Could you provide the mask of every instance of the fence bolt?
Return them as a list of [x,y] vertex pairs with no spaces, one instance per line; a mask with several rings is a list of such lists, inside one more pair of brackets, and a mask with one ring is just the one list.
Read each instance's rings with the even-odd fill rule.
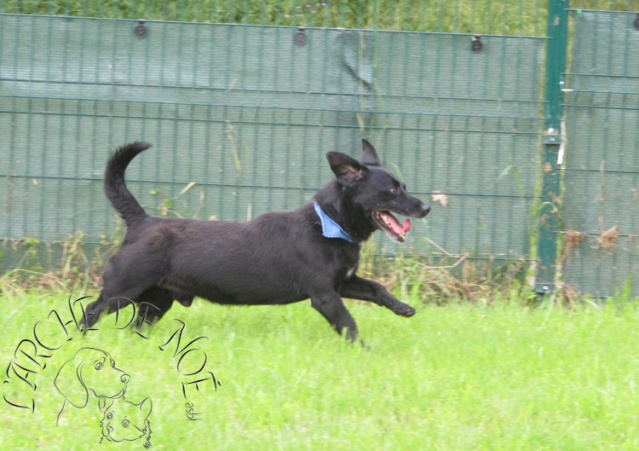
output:
[[141,39],[145,38],[147,31],[145,24],[145,20],[144,19],[140,19],[138,25],[135,27],[134,32],[135,36]]
[[483,47],[483,43],[481,41],[481,37],[478,35],[476,35],[471,38],[472,41],[471,48],[474,53],[478,53],[482,51]]
[[299,27],[297,32],[294,37],[294,41],[296,45],[300,46],[304,46],[306,44],[307,38],[306,36],[304,27]]
[[557,145],[561,144],[562,138],[560,132],[560,130],[552,129],[554,128],[548,128],[543,134],[543,144],[550,145]]

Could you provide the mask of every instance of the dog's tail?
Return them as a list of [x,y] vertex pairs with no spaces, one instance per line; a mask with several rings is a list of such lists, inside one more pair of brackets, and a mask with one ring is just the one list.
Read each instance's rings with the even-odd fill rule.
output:
[[104,185],[105,193],[115,209],[124,220],[128,227],[140,221],[148,216],[142,207],[128,189],[125,182],[124,177],[127,166],[139,153],[151,147],[151,143],[141,142],[133,142],[117,149],[111,156],[107,164],[104,179]]

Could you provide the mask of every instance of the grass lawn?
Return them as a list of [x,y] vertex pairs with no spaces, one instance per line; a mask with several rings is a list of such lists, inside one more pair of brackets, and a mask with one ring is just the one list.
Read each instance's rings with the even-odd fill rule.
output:
[[[639,449],[639,403],[635,392],[639,383],[639,311],[631,304],[598,308],[589,304],[571,309],[549,305],[529,309],[516,300],[501,300],[492,305],[456,304],[443,307],[420,305],[418,314],[410,319],[397,317],[388,310],[358,302],[347,301],[368,347],[349,345],[332,332],[323,318],[307,302],[283,307],[221,307],[199,300],[189,309],[177,305],[143,339],[129,329],[117,330],[111,318],[98,322],[99,329],[82,336],[70,330],[68,342],[54,320],[45,321],[52,308],[66,321],[71,318],[65,292],[9,292],[4,295],[0,354],[4,367],[13,362],[36,371],[26,379],[37,384],[35,391],[12,372],[3,387],[5,398],[36,401],[35,413],[3,403],[0,416],[0,449],[86,449],[98,446],[101,435],[99,406],[91,402],[84,408],[65,407],[59,426],[55,420],[64,400],[53,384],[58,369],[82,347],[95,347],[108,351],[121,369],[131,375],[125,397],[135,404],[150,396],[153,408],[150,416],[152,449],[262,449],[311,450],[359,449],[363,450],[472,449]],[[15,350],[22,339],[34,339],[34,324],[41,320],[35,331],[44,344],[61,346],[56,351],[37,350],[52,357],[35,357],[44,369]],[[211,377],[196,391],[190,381],[211,371],[221,385],[215,390]],[[109,442],[104,439],[103,449],[141,448],[143,442]],[[173,317],[185,322],[178,354],[174,356],[179,324]],[[190,340],[207,336],[183,350]],[[158,348],[173,336],[164,352]],[[187,399],[182,391],[182,383],[187,384]],[[189,420],[187,402],[192,416],[201,420]]]
[[[142,1],[118,0],[2,0],[0,4],[0,13],[10,13],[56,15],[66,15],[80,17],[92,17],[202,22],[317,27],[331,27],[415,31],[542,36],[546,34],[548,0],[495,2],[491,0],[432,1],[398,0],[336,0],[320,2],[316,1],[286,0],[201,0],[187,2],[150,0]],[[638,0],[623,1],[605,0],[580,0],[569,3],[571,8],[624,11],[635,11],[638,7]]]

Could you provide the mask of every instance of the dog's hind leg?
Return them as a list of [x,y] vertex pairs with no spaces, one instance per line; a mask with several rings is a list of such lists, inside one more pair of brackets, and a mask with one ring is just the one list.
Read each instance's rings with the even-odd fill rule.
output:
[[160,320],[163,315],[171,308],[175,294],[170,290],[157,287],[153,287],[143,293],[137,298],[138,310],[136,325],[140,326],[142,323],[153,324]]
[[407,317],[411,317],[416,313],[414,308],[398,300],[392,295],[379,283],[356,276],[354,276],[342,284],[340,288],[340,293],[343,297],[374,302],[379,305],[386,307],[398,315]]
[[105,285],[98,299],[87,306],[82,322],[82,324],[91,327],[96,323],[103,312],[111,313],[125,307],[133,302],[139,302],[139,297],[146,291],[154,287],[157,281],[153,278],[149,277],[132,280],[126,276],[117,279],[113,277],[105,278]]
[[[98,320],[103,311],[107,308],[108,300],[104,297],[104,290],[100,295],[97,300],[92,302],[88,304],[84,312],[84,314],[81,320],[81,324],[85,329],[85,330],[93,326]],[[125,302],[124,298],[119,301]]]
[[322,314],[331,325],[337,333],[341,335],[345,333],[350,340],[354,342],[358,334],[356,323],[344,304],[338,292],[325,292],[314,295],[311,295],[311,304],[318,312]]
[[96,323],[100,315],[105,311],[110,313],[118,310],[133,302],[139,303],[139,297],[145,292],[157,286],[165,270],[166,260],[165,256],[156,252],[143,252],[139,247],[125,246],[108,261],[103,276],[104,286],[98,299],[87,306],[83,323],[89,327]]
[[105,294],[104,289],[96,301],[89,303],[86,308],[85,313],[80,323],[87,328],[92,327],[99,319],[103,312],[112,313],[137,302],[137,297],[141,294],[137,291],[123,293],[125,294],[108,297]]

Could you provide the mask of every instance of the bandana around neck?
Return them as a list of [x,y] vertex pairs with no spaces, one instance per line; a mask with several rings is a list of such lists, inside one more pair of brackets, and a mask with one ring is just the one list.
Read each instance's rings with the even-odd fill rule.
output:
[[321,208],[319,204],[315,201],[314,206],[315,210],[321,221],[322,229],[322,233],[324,237],[331,238],[340,238],[352,243],[358,242],[349,234],[336,222],[327,215]]

